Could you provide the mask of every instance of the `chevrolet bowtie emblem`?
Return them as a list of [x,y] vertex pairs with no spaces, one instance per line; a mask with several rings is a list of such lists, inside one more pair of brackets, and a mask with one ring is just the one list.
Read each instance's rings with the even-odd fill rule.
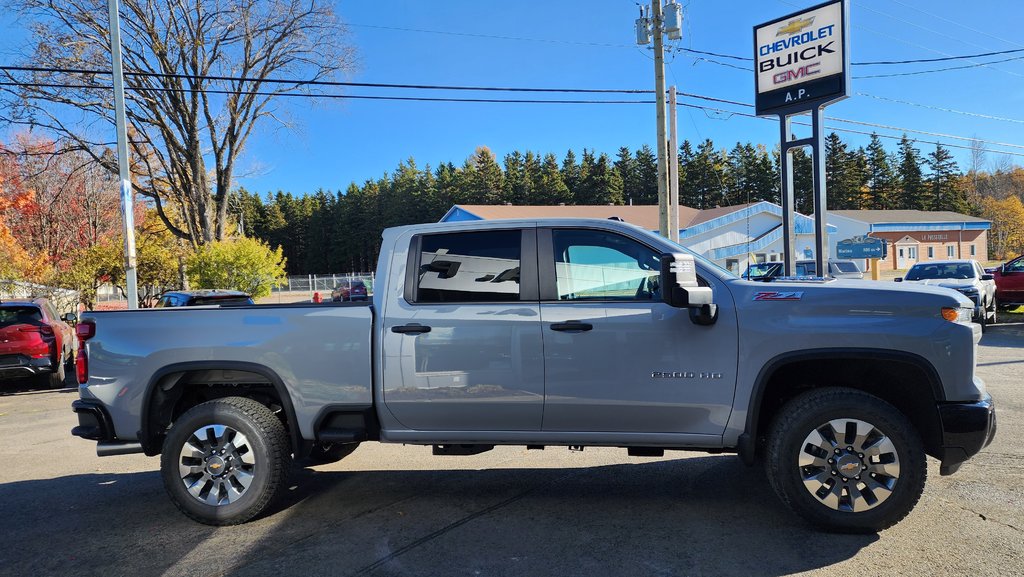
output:
[[815,17],[810,17],[812,18],[804,19],[798,18],[790,21],[785,25],[778,28],[776,36],[791,35],[799,33],[804,29],[812,25]]

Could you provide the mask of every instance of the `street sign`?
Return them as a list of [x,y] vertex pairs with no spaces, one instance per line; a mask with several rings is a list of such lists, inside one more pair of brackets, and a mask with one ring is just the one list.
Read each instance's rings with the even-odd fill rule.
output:
[[852,238],[846,239],[838,242],[836,253],[838,258],[855,259],[875,259],[879,258],[884,259],[887,255],[887,244],[884,239],[864,236],[857,236]]
[[754,28],[755,56],[755,103],[757,116],[776,114],[784,110],[808,110],[846,98],[849,84],[849,54],[847,48],[847,17],[846,0],[834,0],[771,21]]

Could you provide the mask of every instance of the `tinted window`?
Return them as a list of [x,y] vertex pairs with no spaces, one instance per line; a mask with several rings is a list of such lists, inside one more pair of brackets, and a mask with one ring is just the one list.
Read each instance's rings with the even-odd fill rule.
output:
[[634,240],[612,233],[588,230],[553,230],[552,235],[558,300],[659,300],[658,279],[660,271],[660,255]]
[[509,230],[426,235],[422,237],[417,284],[416,301],[420,303],[518,301],[520,296],[521,231]]
[[245,305],[254,304],[250,298],[242,296],[212,297],[205,297],[197,296],[192,299],[188,306],[221,305]]
[[0,309],[0,327],[4,327],[19,324],[39,324],[42,320],[42,315],[39,309],[32,307],[5,307]]

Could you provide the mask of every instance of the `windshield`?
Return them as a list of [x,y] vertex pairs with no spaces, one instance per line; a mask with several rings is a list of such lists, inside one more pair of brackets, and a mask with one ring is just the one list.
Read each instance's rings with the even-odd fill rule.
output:
[[851,261],[833,261],[832,265],[837,271],[845,273],[854,273],[861,272],[855,263]]
[[907,273],[905,280],[912,281],[936,279],[959,279],[963,280],[975,278],[974,271],[972,266],[967,263],[929,263],[914,265]]
[[777,275],[779,270],[779,263],[757,263],[755,264],[751,264],[743,274],[743,278],[758,278]]

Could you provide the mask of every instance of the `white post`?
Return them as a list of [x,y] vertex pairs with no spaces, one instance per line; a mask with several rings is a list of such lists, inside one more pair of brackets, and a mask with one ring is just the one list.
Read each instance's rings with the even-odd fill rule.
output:
[[128,304],[128,309],[138,309],[137,273],[136,268],[136,251],[134,233],[134,202],[129,170],[123,78],[118,5],[118,0],[108,0],[109,27],[112,67],[115,121],[122,215],[124,230],[124,256]]

